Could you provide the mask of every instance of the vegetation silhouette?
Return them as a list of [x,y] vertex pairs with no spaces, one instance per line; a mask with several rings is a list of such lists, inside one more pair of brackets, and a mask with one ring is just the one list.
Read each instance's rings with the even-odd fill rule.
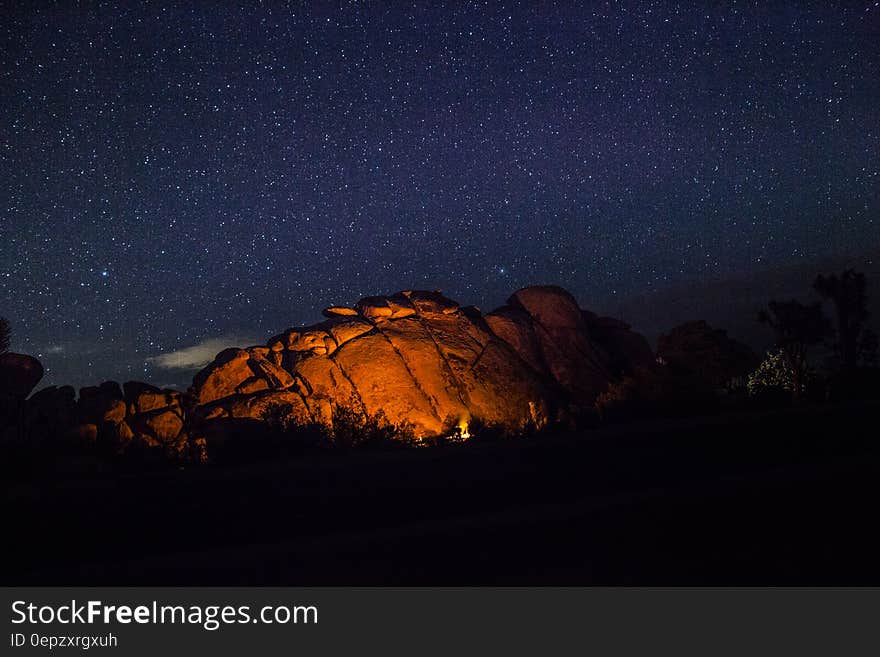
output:
[[878,336],[865,325],[870,316],[867,306],[867,286],[865,274],[849,269],[839,275],[833,274],[826,276],[818,275],[812,286],[824,299],[831,301],[835,310],[836,319],[834,348],[844,372],[852,373],[861,364],[873,365],[876,361]]
[[794,401],[800,401],[803,397],[806,385],[809,351],[831,335],[832,331],[831,323],[823,312],[821,303],[804,304],[793,299],[789,301],[770,301],[767,308],[760,311],[758,317],[759,322],[767,325],[775,332],[775,343],[791,375],[791,391]]

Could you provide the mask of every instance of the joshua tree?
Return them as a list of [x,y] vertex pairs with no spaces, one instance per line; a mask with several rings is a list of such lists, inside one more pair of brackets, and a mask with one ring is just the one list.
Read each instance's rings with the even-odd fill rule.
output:
[[851,371],[855,369],[862,354],[876,339],[864,325],[870,315],[867,309],[866,279],[864,274],[850,268],[839,275],[833,274],[827,276],[819,275],[812,286],[823,298],[832,302],[835,308],[837,324],[835,348],[845,371]]
[[4,354],[9,350],[11,338],[11,333],[8,321],[4,318],[0,317],[0,354]]
[[768,305],[768,309],[759,312],[759,321],[770,326],[776,334],[776,345],[779,349],[792,378],[792,394],[795,400],[800,399],[804,390],[807,368],[807,357],[809,348],[831,335],[831,324],[822,311],[821,303],[817,302],[809,305],[805,305],[795,300],[785,302],[771,301]]

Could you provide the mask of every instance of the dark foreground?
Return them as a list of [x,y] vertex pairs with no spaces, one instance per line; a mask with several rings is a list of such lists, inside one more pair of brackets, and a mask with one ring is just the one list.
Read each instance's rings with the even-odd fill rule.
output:
[[633,425],[570,435],[484,445],[392,452],[322,453],[294,461],[220,469],[208,467],[147,473],[93,475],[86,480],[55,475],[41,483],[4,485],[4,557],[0,563],[3,584],[138,585],[212,584],[355,585],[794,584],[880,584],[880,535],[877,531],[880,473],[880,437],[876,428],[880,403],[854,404]]

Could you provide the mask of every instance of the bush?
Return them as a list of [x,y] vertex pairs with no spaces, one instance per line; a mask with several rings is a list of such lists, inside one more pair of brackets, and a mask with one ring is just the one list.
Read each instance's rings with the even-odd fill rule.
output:
[[794,389],[794,372],[787,362],[781,349],[767,353],[766,358],[748,378],[747,387],[750,394],[754,395],[775,390],[791,393]]
[[417,442],[412,425],[408,423],[392,425],[382,411],[372,416],[355,408],[352,404],[334,406],[332,414],[332,428],[325,428],[324,444],[329,447],[346,449],[353,448],[398,448],[415,446]]

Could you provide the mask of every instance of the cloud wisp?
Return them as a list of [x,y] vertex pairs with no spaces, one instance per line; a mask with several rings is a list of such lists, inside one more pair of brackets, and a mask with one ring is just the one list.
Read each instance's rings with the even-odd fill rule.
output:
[[219,352],[227,348],[237,346],[246,346],[256,343],[252,339],[234,335],[227,335],[207,339],[195,345],[147,358],[147,362],[161,369],[176,370],[185,370],[201,368],[210,363]]

